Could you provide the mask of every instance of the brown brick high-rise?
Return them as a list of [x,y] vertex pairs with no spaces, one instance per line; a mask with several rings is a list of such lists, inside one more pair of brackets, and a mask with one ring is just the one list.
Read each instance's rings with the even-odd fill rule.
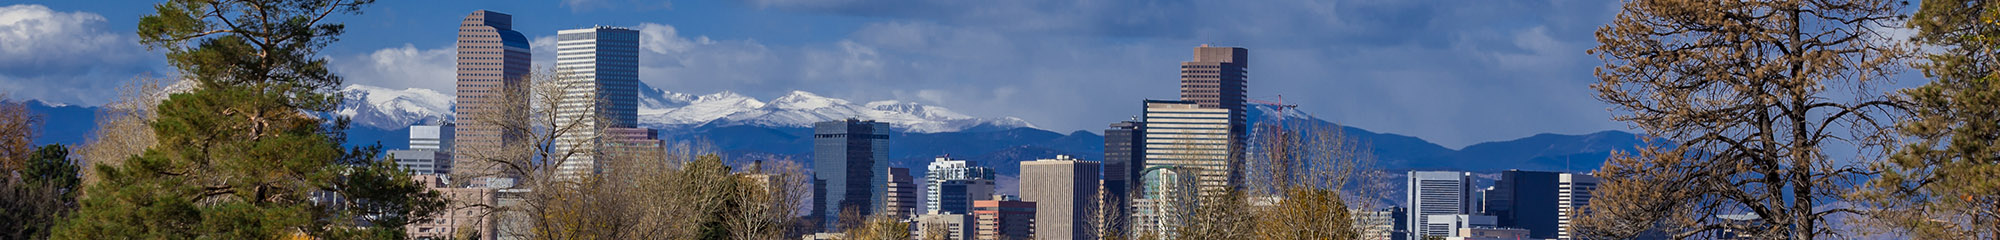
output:
[[508,91],[526,91],[531,63],[529,40],[522,34],[512,29],[512,15],[492,11],[480,10],[467,15],[459,25],[457,39],[457,84],[455,112],[456,126],[454,160],[474,161],[455,165],[461,170],[456,172],[470,176],[494,176],[500,172],[490,164],[478,164],[480,160],[507,156],[492,155],[512,151],[500,151],[520,136],[509,136],[493,120],[510,119],[526,122],[525,111],[511,111],[507,109],[527,107],[527,102],[519,97],[509,101],[505,96]]
[[1195,103],[1201,108],[1214,108],[1227,109],[1229,113],[1229,139],[1227,147],[1226,168],[1226,185],[1232,187],[1240,187],[1242,165],[1246,155],[1249,124],[1246,118],[1248,49],[1237,47],[1211,47],[1205,44],[1194,49],[1193,60],[1181,63],[1181,100]]

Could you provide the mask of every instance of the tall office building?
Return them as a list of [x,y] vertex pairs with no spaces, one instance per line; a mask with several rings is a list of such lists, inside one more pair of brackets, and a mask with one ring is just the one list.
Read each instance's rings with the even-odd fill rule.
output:
[[1378,210],[1371,210],[1353,209],[1353,215],[1356,219],[1355,223],[1360,231],[1359,239],[1366,240],[1402,240],[1409,236],[1403,232],[1406,222],[1402,220],[1406,216],[1404,208],[1392,206]]
[[410,134],[409,145],[411,150],[428,150],[446,152],[450,152],[452,149],[453,140],[455,129],[455,125],[447,123],[439,125],[418,125],[410,126]]
[[1490,191],[1486,191],[1484,210],[1486,214],[1496,217],[1498,226],[1528,230],[1532,238],[1543,239],[1556,238],[1559,209],[1557,204],[1558,196],[1558,177],[1562,173],[1512,170],[1503,172]]
[[1232,142],[1239,137],[1231,135],[1231,111],[1226,109],[1201,107],[1197,102],[1189,101],[1145,100],[1144,122],[1143,132],[1144,141],[1143,158],[1147,167],[1160,166],[1178,166],[1199,168],[1198,185],[1203,195],[1219,193],[1237,185],[1242,162],[1237,160],[1239,148],[1235,148]]
[[[601,130],[612,128],[636,128],[638,44],[639,36],[638,31],[625,28],[601,27],[564,30],[558,31],[555,80],[559,83],[565,97],[558,101],[555,113],[559,124],[583,124],[572,128],[577,130],[556,135],[555,152],[594,153],[599,152],[597,148],[604,136],[600,136]],[[600,164],[595,154],[577,154],[558,165],[559,176],[569,178],[604,172],[608,163]]]
[[643,158],[661,156],[665,150],[665,142],[659,139],[657,131],[647,128],[617,128],[607,128],[602,132],[606,135],[599,140],[603,149],[601,156],[610,159],[622,159]]
[[[1236,47],[1211,47],[1205,44],[1194,49],[1192,60],[1180,64],[1180,100],[1196,103],[1202,108],[1218,108],[1227,110],[1228,140],[1224,146],[1226,171],[1214,174],[1226,177],[1224,186],[1235,187],[1240,183],[1241,165],[1246,154],[1249,125],[1247,121],[1246,105],[1248,101],[1247,92],[1247,76],[1248,54],[1247,49]],[[1211,192],[1215,185],[1205,185]]]
[[[514,145],[519,137],[506,134],[498,124],[500,120],[525,122],[528,116],[523,114],[507,115],[506,108],[527,106],[526,98],[508,98],[506,93],[526,91],[531,64],[529,40],[522,34],[512,29],[512,16],[504,13],[481,10],[471,13],[461,20],[457,37],[457,85],[454,112],[458,128],[451,133],[455,148],[462,151],[453,151],[453,159],[465,160],[524,156],[489,156],[504,147]],[[497,166],[479,161],[459,165],[460,173],[468,173],[473,176],[488,176],[501,172]]]
[[1411,235],[1408,239],[1422,239],[1426,236],[1446,236],[1455,230],[1451,225],[1430,223],[1429,216],[1464,215],[1469,213],[1471,201],[1468,197],[1472,190],[1472,182],[1469,173],[1450,171],[1410,171],[1408,175],[1408,188],[1406,201],[1409,205],[1407,220]]
[[1197,189],[1197,176],[1202,170],[1197,168],[1176,166],[1151,166],[1143,170],[1140,179],[1140,195],[1134,199],[1131,221],[1132,230],[1129,234],[1134,237],[1147,234],[1155,236],[1171,236],[1184,221],[1183,217],[1191,213],[1198,204]]
[[[1103,178],[1104,208],[1108,209],[1106,218],[1120,220],[1118,221],[1103,221],[1107,223],[1119,222],[1118,223],[1128,222],[1134,194],[1132,190],[1139,181],[1140,171],[1146,167],[1144,157],[1144,122],[1134,121],[1124,121],[1112,124],[1104,131],[1105,143]],[[1106,233],[1121,234],[1129,232],[1130,224],[1109,224]]]
[[1099,173],[1101,166],[1099,162],[1074,159],[1064,155],[1059,155],[1052,159],[1044,159],[1020,162],[1020,198],[1024,201],[1035,202],[1037,207],[1035,219],[1037,239],[1097,239],[1096,232],[1086,218],[1098,212],[1096,194],[1099,189]]
[[1559,176],[1558,185],[1558,206],[1559,213],[1557,223],[1557,232],[1556,239],[1576,239],[1575,228],[1572,224],[1572,220],[1586,212],[1593,192],[1600,180],[1592,175],[1564,173]]
[[946,157],[940,157],[928,165],[926,200],[929,212],[966,214],[970,212],[972,201],[985,200],[990,198],[994,192],[996,175],[996,171],[988,167],[974,166],[971,162],[962,160],[953,160]]
[[975,221],[975,239],[989,240],[1035,239],[1036,234],[1035,229],[1036,221],[1037,203],[1018,199],[995,198],[994,200],[980,200],[974,202],[972,214]]
[[1248,56],[1247,49],[1236,47],[1211,47],[1205,44],[1194,49],[1193,60],[1181,63],[1181,100],[1197,102],[1203,107],[1229,109],[1241,115],[1247,101],[1247,70]]
[[389,157],[400,167],[412,175],[436,175],[451,174],[453,167],[452,155],[450,153],[433,150],[391,150],[387,152]]
[[908,168],[900,168],[892,167],[889,172],[886,189],[888,191],[885,196],[884,208],[888,215],[898,217],[899,219],[917,215],[922,212],[921,207],[918,201],[920,195],[917,191],[917,186],[914,179],[910,174]]
[[848,119],[816,123],[814,131],[814,176],[813,219],[817,219],[824,232],[838,232],[838,224],[843,211],[851,211],[857,216],[870,216],[884,206],[889,168],[887,162],[889,130],[888,124],[869,120]]

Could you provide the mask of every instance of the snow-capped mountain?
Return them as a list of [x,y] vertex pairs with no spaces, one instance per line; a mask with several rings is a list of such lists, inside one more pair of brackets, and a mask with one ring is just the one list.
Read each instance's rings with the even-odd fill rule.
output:
[[[744,125],[770,127],[810,127],[812,123],[851,118],[886,122],[900,131],[922,133],[951,132],[975,129],[1003,129],[1035,126],[1024,120],[1012,117],[987,118],[973,117],[940,107],[900,101],[880,101],[857,104],[847,100],[820,96],[809,92],[795,91],[767,102],[751,97],[727,91],[700,96],[648,88],[640,94],[639,122],[644,127],[667,130],[681,130],[702,127],[719,127]],[[432,124],[452,121],[453,96],[426,89],[391,89],[361,85],[349,85],[341,90],[348,100],[334,113],[352,118],[356,125],[385,129],[399,129],[414,124]]]
[[361,85],[349,85],[340,90],[346,100],[334,114],[348,117],[358,126],[365,126],[383,129],[397,129],[416,124],[434,124],[451,121],[453,116],[452,108],[455,98],[451,96],[428,89],[414,88],[400,90]]
[[879,101],[862,104],[856,104],[848,100],[826,97],[803,91],[795,91],[767,102],[728,91],[712,94],[697,96],[660,91],[656,89],[654,94],[645,94],[648,102],[660,102],[657,106],[642,104],[640,111],[640,121],[643,126],[660,129],[676,129],[696,127],[718,127],[743,125],[773,127],[810,127],[812,123],[851,118],[880,121],[906,132],[928,133],[960,131],[984,127],[1001,128],[1034,127],[1031,123],[1015,117],[978,118],[951,111],[941,107],[895,101]]

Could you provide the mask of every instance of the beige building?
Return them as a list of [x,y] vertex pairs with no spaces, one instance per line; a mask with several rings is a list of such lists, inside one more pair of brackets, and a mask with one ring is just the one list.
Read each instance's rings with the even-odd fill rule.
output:
[[428,221],[406,225],[406,232],[411,239],[456,239],[476,233],[482,239],[496,239],[496,231],[494,222],[487,209],[479,206],[496,206],[498,202],[496,196],[496,189],[481,185],[456,185],[440,175],[414,175],[413,177],[429,190],[437,191],[451,203],[445,209]]
[[917,190],[917,186],[914,179],[910,174],[908,168],[900,168],[892,167],[889,172],[884,203],[884,209],[888,215],[903,218],[914,216],[922,212],[920,203],[919,202],[920,194]]
[[1023,201],[1034,202],[1037,208],[1035,212],[1036,239],[1097,239],[1096,232],[1088,222],[1090,217],[1097,212],[1100,162],[1075,159],[1065,155],[1059,155],[1054,158],[1019,162],[1021,171],[1020,180],[1020,197]]
[[986,240],[1002,240],[1033,239],[1035,235],[1035,221],[1036,203],[1000,197],[996,197],[995,200],[985,200],[973,201],[972,215],[975,222],[975,239]]
[[[502,129],[490,120],[509,119],[525,122],[527,115],[505,116],[507,106],[527,106],[526,98],[508,99],[505,94],[512,91],[525,91],[531,64],[529,40],[522,34],[512,29],[512,15],[480,9],[466,16],[459,26],[457,38],[457,86],[454,112],[457,125],[451,137],[455,151],[452,160],[470,160],[501,157],[492,155],[518,137],[504,134]],[[476,163],[457,164],[457,174],[473,176],[488,176],[499,173],[499,167]]]

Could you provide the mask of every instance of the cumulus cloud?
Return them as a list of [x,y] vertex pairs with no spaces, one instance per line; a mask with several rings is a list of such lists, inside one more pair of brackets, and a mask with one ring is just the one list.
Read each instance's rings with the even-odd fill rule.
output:
[[443,93],[454,93],[456,89],[455,50],[453,46],[431,49],[420,49],[411,44],[405,44],[404,46],[377,50],[368,54],[337,58],[331,63],[333,69],[344,77],[347,83],[396,89],[417,88],[431,89]]
[[105,17],[89,12],[60,12],[41,5],[19,4],[0,7],[0,44],[0,72],[0,89],[13,97],[65,103],[95,105],[106,101],[116,91],[108,91],[133,78],[156,71],[164,67],[158,57],[138,44],[134,36],[104,31]]

